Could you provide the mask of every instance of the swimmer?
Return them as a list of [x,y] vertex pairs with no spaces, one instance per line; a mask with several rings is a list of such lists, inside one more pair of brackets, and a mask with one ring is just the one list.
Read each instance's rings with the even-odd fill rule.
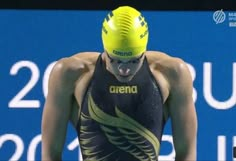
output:
[[197,117],[194,102],[192,97],[193,89],[193,82],[190,73],[186,64],[182,59],[157,51],[148,51],[147,46],[149,34],[148,25],[144,17],[140,12],[133,8],[128,6],[121,6],[111,12],[105,17],[101,31],[104,50],[102,53],[96,52],[83,52],[58,60],[50,73],[48,91],[42,118],[42,160],[62,160],[63,147],[64,147],[68,123],[72,123],[77,133],[82,155],[84,161],[157,161],[161,146],[161,142],[163,131],[167,121],[170,119],[174,146],[176,155],[174,160],[188,161],[192,161],[196,160]]

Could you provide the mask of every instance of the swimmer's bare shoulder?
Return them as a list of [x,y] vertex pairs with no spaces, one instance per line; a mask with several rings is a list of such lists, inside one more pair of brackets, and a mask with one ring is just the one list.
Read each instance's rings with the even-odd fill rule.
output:
[[59,68],[58,69],[63,71],[60,72],[65,72],[69,74],[71,73],[73,77],[75,73],[81,74],[79,73],[84,72],[86,72],[87,71],[94,66],[95,66],[97,58],[98,58],[99,53],[95,52],[81,52],[83,53],[78,53],[69,57],[63,58],[61,59],[56,63],[55,68]]
[[99,53],[95,52],[82,52],[84,53],[79,53],[71,56],[69,57],[63,58],[59,60],[58,61],[54,67],[52,71],[52,75],[54,75],[54,72],[59,74],[59,78],[55,80],[61,79],[63,81],[65,81],[66,85],[70,85],[72,86],[75,84],[71,83],[77,81],[77,79],[85,73],[88,72],[94,68],[96,61],[98,57]]
[[60,160],[62,151],[64,144],[68,122],[70,121],[70,119],[72,108],[74,93],[76,83],[82,76],[88,72],[91,72],[94,68],[99,53],[91,52],[83,53],[76,54],[70,57],[59,59],[50,73],[48,87],[48,92],[44,107],[42,121],[42,160]]
[[197,117],[194,102],[192,97],[193,87],[193,83],[191,75],[186,63],[182,59],[170,56],[164,53],[152,51],[146,53],[150,68],[154,76],[158,82],[160,82],[161,89],[164,96],[164,106],[168,111],[168,115],[171,120],[174,145],[176,153],[176,160],[196,160],[196,145],[197,123]]
[[150,67],[151,67],[155,70],[157,70],[161,72],[167,77],[172,78],[180,76],[182,76],[177,74],[181,74],[181,72],[188,72],[188,69],[186,63],[180,58],[171,56],[165,53],[156,51],[148,51],[146,54],[147,56]]
[[152,72],[154,76],[158,82],[160,84],[163,96],[164,102],[166,101],[169,95],[171,90],[174,87],[178,86],[180,79],[185,79],[187,78],[189,82],[191,78],[186,64],[182,59],[175,57],[173,57],[165,53],[157,51],[147,51],[146,54],[149,65]]

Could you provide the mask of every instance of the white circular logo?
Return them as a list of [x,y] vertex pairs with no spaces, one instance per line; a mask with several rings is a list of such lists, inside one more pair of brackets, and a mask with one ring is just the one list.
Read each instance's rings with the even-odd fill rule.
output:
[[217,23],[215,24],[223,23],[225,21],[226,17],[226,15],[222,9],[220,10],[215,11],[213,15],[213,20]]

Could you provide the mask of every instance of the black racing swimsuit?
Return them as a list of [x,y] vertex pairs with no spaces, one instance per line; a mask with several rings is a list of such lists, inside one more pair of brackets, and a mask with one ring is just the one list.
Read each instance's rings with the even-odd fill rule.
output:
[[79,120],[77,125],[77,129],[81,151],[84,161],[157,161],[159,153],[161,139],[165,122],[163,112],[163,106],[161,93],[158,85],[150,71],[146,58],[141,68],[129,83],[120,83],[110,72],[106,70],[105,65],[100,55],[97,61],[95,70],[90,83],[85,94],[82,105]]

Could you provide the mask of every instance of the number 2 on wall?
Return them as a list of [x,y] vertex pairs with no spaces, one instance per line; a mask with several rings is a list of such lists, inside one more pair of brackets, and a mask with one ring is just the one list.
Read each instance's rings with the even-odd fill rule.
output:
[[[10,70],[10,75],[16,75],[20,69],[25,68],[26,68],[30,69],[31,73],[31,75],[30,79],[26,85],[10,100],[8,105],[10,109],[11,108],[39,108],[40,106],[40,101],[38,100],[23,100],[23,99],[31,90],[36,84],[37,83],[39,79],[40,73],[38,66],[33,62],[29,61],[20,61],[16,63],[15,63]],[[51,70],[55,63],[56,62],[52,62],[47,68],[44,75],[43,84],[43,91],[45,97],[47,94],[47,87],[49,74]]]

